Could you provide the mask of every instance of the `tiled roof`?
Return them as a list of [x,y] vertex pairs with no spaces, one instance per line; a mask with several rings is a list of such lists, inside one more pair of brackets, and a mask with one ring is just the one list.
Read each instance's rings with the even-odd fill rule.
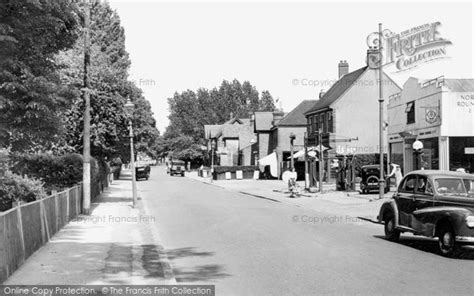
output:
[[255,112],[255,131],[270,131],[272,127],[273,116],[273,112]]
[[206,125],[204,126],[205,132],[205,138],[208,139],[213,138],[217,138],[221,136],[222,134],[222,125]]
[[293,126],[297,125],[306,126],[307,122],[304,114],[308,111],[314,106],[317,101],[318,100],[304,100],[296,107],[283,118],[277,125],[278,126]]
[[444,79],[444,83],[447,88],[454,92],[473,92],[474,90],[474,79]]
[[314,105],[306,114],[309,114],[322,109],[329,107],[333,103],[351,87],[360,77],[365,71],[368,67],[363,67],[359,69],[345,75],[340,79],[325,93],[321,99],[317,101]]

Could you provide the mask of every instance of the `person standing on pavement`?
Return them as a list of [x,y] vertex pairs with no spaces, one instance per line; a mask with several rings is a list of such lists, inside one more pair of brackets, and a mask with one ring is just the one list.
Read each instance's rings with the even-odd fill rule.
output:
[[396,187],[397,189],[403,177],[402,172],[401,174],[401,169],[399,165],[392,163],[390,163],[390,165],[392,169],[390,175],[389,174],[388,178],[394,177],[395,179]]

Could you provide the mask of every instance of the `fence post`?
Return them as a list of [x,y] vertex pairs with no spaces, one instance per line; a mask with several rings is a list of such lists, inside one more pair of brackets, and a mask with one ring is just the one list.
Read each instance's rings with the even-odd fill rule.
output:
[[25,252],[25,245],[23,229],[22,221],[21,216],[21,208],[20,201],[18,201],[17,204],[17,216],[18,222],[17,226],[19,231],[21,245],[22,251],[22,255],[20,259],[20,263],[22,264],[25,260],[26,259],[25,256],[26,256]]
[[55,217],[56,231],[59,231],[59,218],[60,220],[59,206],[58,195],[56,191],[54,190],[52,190],[52,195],[54,196],[55,206]]
[[70,197],[70,190],[69,188],[66,192],[66,212],[67,222],[71,221],[70,220],[70,215],[69,217],[70,209],[69,201]]

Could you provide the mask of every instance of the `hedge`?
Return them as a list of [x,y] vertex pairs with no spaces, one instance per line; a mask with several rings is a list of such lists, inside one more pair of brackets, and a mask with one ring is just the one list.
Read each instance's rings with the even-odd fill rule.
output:
[[20,201],[26,202],[30,202],[46,197],[46,194],[42,186],[42,182],[36,179],[21,176],[10,172],[6,172],[4,177],[0,181],[0,211],[4,211],[12,208],[13,202]]

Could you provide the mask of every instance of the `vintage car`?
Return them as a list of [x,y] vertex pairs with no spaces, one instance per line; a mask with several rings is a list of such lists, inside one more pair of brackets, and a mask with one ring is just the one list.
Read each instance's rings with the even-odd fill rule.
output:
[[148,165],[141,164],[137,164],[135,167],[135,176],[136,180],[138,180],[142,178],[144,178],[147,180],[149,179],[150,173],[150,166]]
[[378,217],[378,222],[384,224],[386,238],[392,241],[398,241],[400,233],[407,232],[428,237],[438,238],[439,252],[445,256],[454,256],[461,245],[474,244],[474,175],[465,173],[433,170],[420,170],[411,172],[404,177],[392,199],[382,204]]
[[[379,191],[380,165],[365,165],[361,167],[360,175],[361,179],[360,186],[361,193],[365,194],[374,191]],[[384,191],[386,194],[390,189],[390,183],[387,179],[385,183],[386,185]]]
[[179,175],[184,176],[185,174],[185,162],[181,160],[171,160],[168,164],[167,169],[167,173],[171,175],[171,176],[176,174]]

